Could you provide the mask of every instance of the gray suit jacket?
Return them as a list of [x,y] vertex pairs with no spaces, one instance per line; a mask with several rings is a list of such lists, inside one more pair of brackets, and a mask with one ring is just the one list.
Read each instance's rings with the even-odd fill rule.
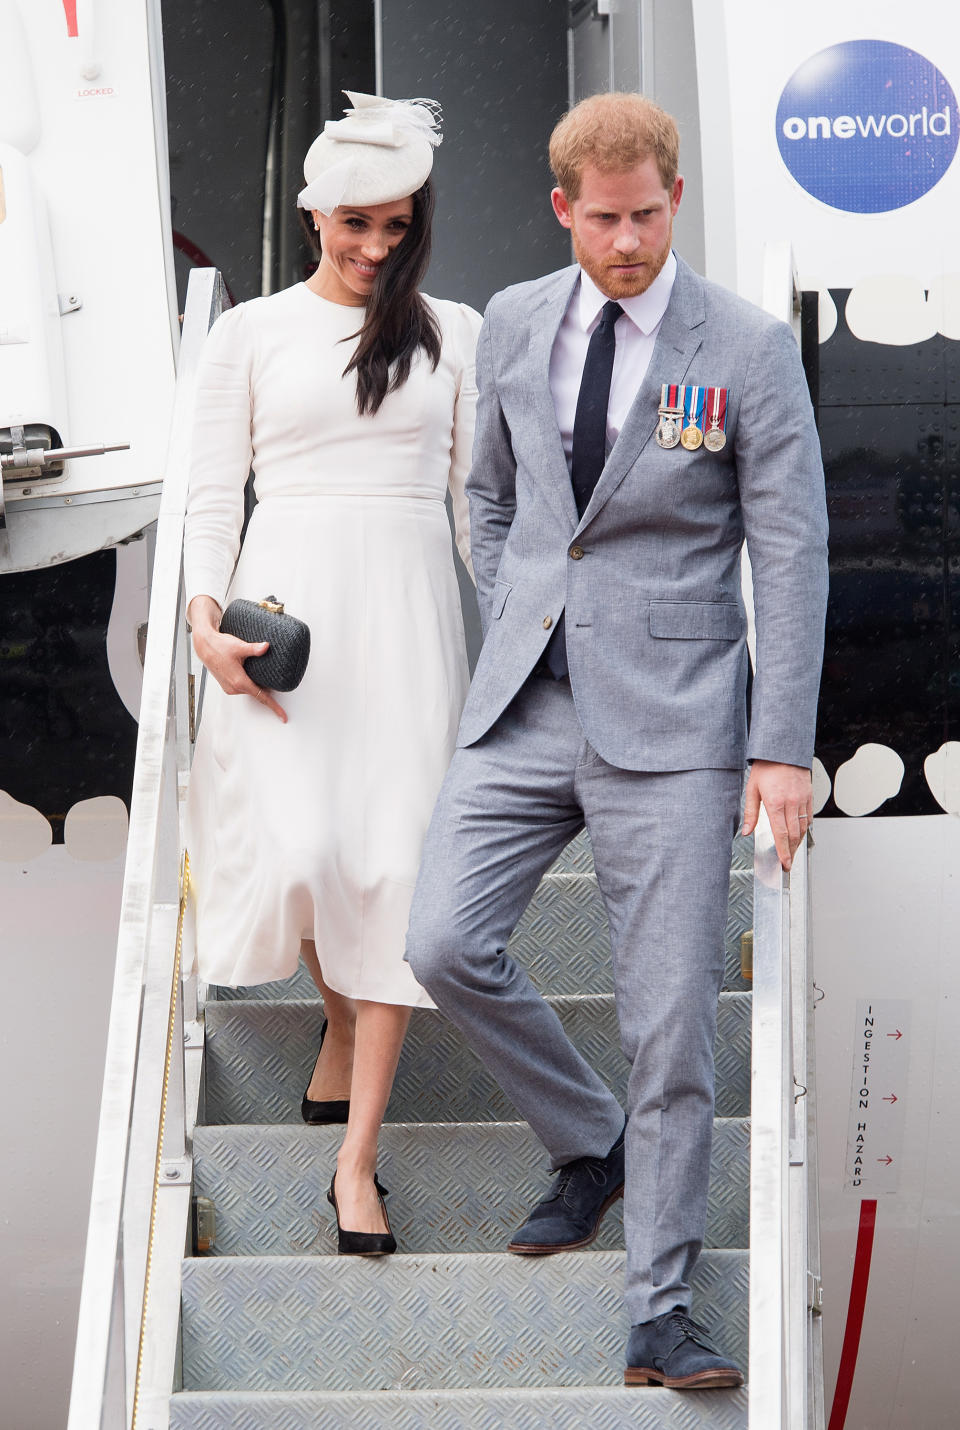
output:
[[[471,521],[471,546],[485,639],[459,731],[459,745],[477,742],[503,712],[544,652],[553,626],[564,608],[572,694],[586,738],[606,761],[623,769],[655,771],[738,767],[755,758],[811,765],[827,590],[826,510],[819,444],[797,344],[789,327],[697,274],[682,261],[646,376],[582,518],[578,517],[549,385],[552,346],[579,273],[577,266],[506,290],[491,299],[478,343],[479,404],[472,470],[467,482]],[[727,387],[727,444],[723,451],[663,449],[654,441],[662,383]],[[758,646],[748,739],[746,725],[746,622],[740,587],[740,553],[745,538],[753,571]]]

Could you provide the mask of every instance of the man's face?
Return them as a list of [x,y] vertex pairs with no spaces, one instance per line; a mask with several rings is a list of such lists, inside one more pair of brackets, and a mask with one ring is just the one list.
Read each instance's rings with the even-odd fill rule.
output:
[[684,181],[678,176],[671,190],[665,189],[653,156],[636,166],[625,171],[603,172],[590,165],[583,172],[580,196],[571,203],[560,188],[553,189],[551,198],[558,221],[571,232],[575,255],[582,268],[608,298],[620,299],[644,293],[661,270],[671,250],[673,217],[679,207]]

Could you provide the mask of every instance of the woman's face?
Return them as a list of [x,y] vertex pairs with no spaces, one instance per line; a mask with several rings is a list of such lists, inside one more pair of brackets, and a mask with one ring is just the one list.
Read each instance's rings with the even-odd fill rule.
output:
[[345,206],[337,207],[329,217],[314,209],[313,218],[318,225],[322,256],[312,284],[324,297],[343,304],[360,306],[367,302],[380,267],[389,254],[404,239],[413,215],[413,198],[409,196],[393,202],[361,208]]

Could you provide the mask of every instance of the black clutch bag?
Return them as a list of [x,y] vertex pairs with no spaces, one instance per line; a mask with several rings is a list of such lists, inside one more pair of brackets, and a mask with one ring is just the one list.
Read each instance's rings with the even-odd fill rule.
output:
[[310,652],[310,630],[304,622],[286,613],[282,603],[273,596],[267,596],[261,602],[233,599],[222,613],[219,631],[247,642],[269,641],[270,648],[263,656],[251,656],[244,661],[244,669],[253,681],[262,688],[284,692],[295,689],[303,678]]

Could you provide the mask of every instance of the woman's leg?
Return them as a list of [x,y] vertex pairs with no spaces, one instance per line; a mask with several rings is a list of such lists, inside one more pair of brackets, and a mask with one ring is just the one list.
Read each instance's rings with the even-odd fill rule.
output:
[[378,1233],[387,1231],[373,1181],[377,1165],[378,1135],[392,1087],[411,1012],[408,1006],[359,1001],[356,1005],[356,1025],[350,1110],[346,1135],[338,1156],[335,1188],[341,1227],[352,1231]]
[[345,1100],[351,1098],[351,1081],[354,1053],[354,1031],[358,1007],[355,1001],[329,988],[323,980],[314,942],[303,938],[301,942],[301,956],[322,996],[328,1027],[307,1092],[308,1098],[315,1101]]

